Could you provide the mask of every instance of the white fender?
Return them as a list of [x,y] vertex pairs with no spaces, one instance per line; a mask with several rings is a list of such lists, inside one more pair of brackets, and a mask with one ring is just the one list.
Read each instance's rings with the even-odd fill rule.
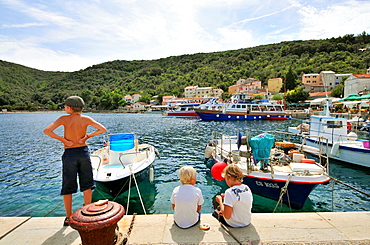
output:
[[331,153],[331,156],[337,156],[337,155],[339,151],[339,149],[340,143],[336,142],[338,143],[334,143],[332,147],[331,151],[330,155]]
[[213,151],[214,151],[214,147],[212,146],[207,145],[207,146],[204,153],[205,158],[210,158]]
[[153,166],[150,166],[149,171],[149,180],[151,184],[154,180],[154,170]]

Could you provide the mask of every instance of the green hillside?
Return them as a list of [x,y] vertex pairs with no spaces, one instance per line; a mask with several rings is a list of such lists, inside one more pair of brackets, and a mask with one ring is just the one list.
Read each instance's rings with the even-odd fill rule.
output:
[[290,68],[298,78],[297,85],[302,73],[317,73],[330,70],[339,73],[365,73],[370,64],[370,49],[363,51],[359,49],[366,48],[370,43],[370,35],[364,32],[359,35],[346,35],[342,37],[321,40],[291,41],[248,48],[221,52],[175,56],[154,60],[143,60],[131,61],[117,60],[95,65],[76,72],[45,72],[0,60],[0,106],[4,108],[21,110],[54,109],[70,95],[78,95],[84,98],[89,107],[100,109],[113,109],[125,102],[120,99],[127,94],[141,93],[143,100],[148,100],[154,95],[175,95],[180,96],[186,86],[194,85],[218,87],[225,91],[239,79],[251,77],[259,79],[266,84],[269,78],[284,77]]

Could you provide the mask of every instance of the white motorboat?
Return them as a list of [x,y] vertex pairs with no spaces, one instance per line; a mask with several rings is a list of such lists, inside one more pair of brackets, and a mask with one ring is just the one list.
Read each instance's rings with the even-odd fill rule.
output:
[[109,134],[109,141],[106,146],[96,151],[91,155],[91,159],[93,170],[93,174],[95,182],[104,183],[109,188],[112,193],[116,195],[125,191],[129,188],[128,181],[131,178],[135,178],[135,182],[140,182],[142,179],[149,178],[152,182],[154,171],[153,163],[157,154],[159,156],[158,152],[155,147],[149,144],[138,144],[138,141],[133,133],[122,133],[118,134]]
[[[302,144],[308,146],[315,147],[333,159],[348,163],[366,167],[370,167],[370,162],[368,158],[370,155],[369,142],[366,138],[365,140],[358,139],[358,135],[354,132],[351,132],[353,125],[345,118],[340,118],[332,117],[328,115],[324,116],[313,116],[310,117],[309,124],[309,131],[304,135]],[[288,131],[296,134],[296,127],[289,127]]]

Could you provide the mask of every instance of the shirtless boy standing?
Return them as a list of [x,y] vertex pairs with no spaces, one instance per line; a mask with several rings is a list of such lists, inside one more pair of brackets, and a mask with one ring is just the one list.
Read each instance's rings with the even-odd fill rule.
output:
[[[64,222],[64,226],[68,226],[69,218],[72,213],[72,194],[77,192],[77,174],[79,178],[80,191],[82,191],[84,195],[84,204],[86,205],[91,203],[92,199],[92,191],[95,187],[94,183],[90,156],[86,140],[92,137],[106,132],[106,128],[101,124],[89,117],[81,115],[84,104],[83,99],[77,96],[71,96],[66,99],[64,106],[65,112],[70,115],[62,116],[45,128],[44,133],[49,136],[62,142],[65,150],[62,157],[63,169],[63,177],[61,193],[63,196],[64,205],[66,213],[66,217]],[[52,132],[60,126],[64,126],[64,137]],[[86,134],[89,125],[97,129],[96,131]]]

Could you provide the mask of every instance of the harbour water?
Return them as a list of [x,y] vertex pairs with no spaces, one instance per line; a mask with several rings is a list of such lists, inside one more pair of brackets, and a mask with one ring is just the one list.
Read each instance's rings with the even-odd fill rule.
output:
[[[204,162],[204,149],[211,136],[212,131],[233,135],[238,129],[243,132],[248,128],[251,136],[257,135],[263,131],[272,130],[286,131],[289,126],[294,126],[298,124],[295,120],[279,121],[248,121],[208,122],[195,119],[173,118],[166,118],[159,114],[126,114],[104,113],[85,113],[89,116],[100,122],[107,127],[109,133],[134,132],[137,136],[140,143],[148,143],[154,145],[162,156],[154,162],[154,183],[144,182],[138,186],[145,205],[147,213],[156,214],[172,213],[170,199],[173,188],[180,184],[177,175],[177,170],[183,165],[193,165],[197,171],[197,182],[196,186],[202,189],[205,202],[202,208],[202,212],[209,213],[213,211],[212,201],[214,196],[224,191],[225,186],[214,180],[210,174]],[[62,143],[43,134],[43,128],[65,113],[5,113],[0,115],[0,135],[3,142],[0,146],[0,193],[1,201],[0,216],[31,216],[35,217],[52,216],[64,216],[64,209],[60,193],[61,183],[61,156],[63,151]],[[320,185],[312,192],[302,210],[291,210],[297,212],[370,211],[370,198],[343,185],[331,183],[327,185]],[[366,193],[370,193],[370,170],[337,162],[330,161],[330,175]],[[254,195],[253,212],[273,212],[277,202]],[[130,202],[129,211],[143,213],[138,196],[133,187]],[[88,142],[91,151],[97,150],[103,146],[104,135],[91,138]],[[82,193],[75,193],[73,196],[74,210],[83,204]],[[127,196],[123,195],[114,199],[127,207]],[[94,199],[100,199],[105,195],[98,188],[94,190]],[[279,205],[276,212],[290,212],[289,207]],[[62,134],[62,128],[55,131]]]

